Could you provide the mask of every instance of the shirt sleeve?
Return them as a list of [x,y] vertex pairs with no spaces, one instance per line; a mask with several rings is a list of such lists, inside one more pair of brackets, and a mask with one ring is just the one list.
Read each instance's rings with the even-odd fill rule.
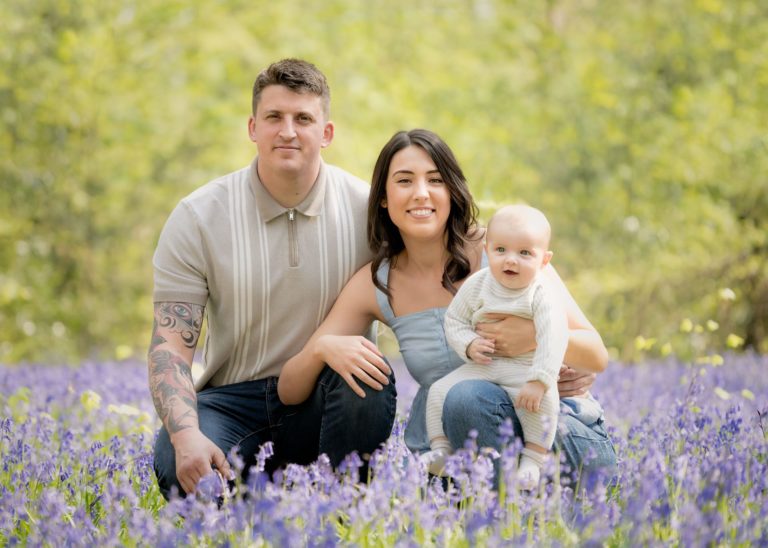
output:
[[444,326],[448,344],[461,358],[468,360],[467,348],[472,341],[478,337],[472,324],[472,317],[477,305],[477,294],[480,286],[478,276],[472,276],[465,281],[452,300],[446,312]]
[[535,327],[537,347],[534,354],[533,363],[527,381],[539,381],[546,385],[548,389],[552,389],[556,384],[559,371],[562,365],[567,347],[569,334],[566,316],[562,307],[558,306],[544,288],[538,284],[533,297],[533,319]]
[[182,201],[178,204],[169,217],[160,235],[153,259],[154,277],[154,285],[153,298],[154,302],[184,302],[205,306],[208,298],[208,288],[203,246],[198,217],[186,202]]

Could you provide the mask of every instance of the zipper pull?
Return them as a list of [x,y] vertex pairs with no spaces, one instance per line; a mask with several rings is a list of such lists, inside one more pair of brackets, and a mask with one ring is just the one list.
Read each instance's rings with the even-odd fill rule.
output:
[[288,217],[289,221],[294,221],[294,209],[289,209],[288,212]]

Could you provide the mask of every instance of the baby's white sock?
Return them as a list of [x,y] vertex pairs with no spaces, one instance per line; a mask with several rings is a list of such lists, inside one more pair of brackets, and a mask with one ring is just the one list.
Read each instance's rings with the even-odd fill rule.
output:
[[447,456],[451,454],[451,446],[447,438],[438,438],[430,442],[431,450],[421,455],[420,458],[427,466],[430,473],[437,476],[445,476],[445,463]]
[[540,478],[540,471],[544,464],[546,455],[527,448],[523,448],[518,469],[518,479],[520,490],[533,490],[538,486]]

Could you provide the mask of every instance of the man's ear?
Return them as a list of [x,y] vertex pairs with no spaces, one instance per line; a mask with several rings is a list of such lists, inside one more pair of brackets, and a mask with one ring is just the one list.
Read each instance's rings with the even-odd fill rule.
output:
[[250,138],[252,142],[256,142],[256,139],[255,120],[252,114],[248,120],[248,130],[249,138]]
[[542,262],[542,267],[545,267],[550,262],[553,255],[553,252],[549,250],[545,252]]
[[333,140],[334,134],[334,126],[333,122],[329,121],[325,123],[323,131],[323,136],[321,142],[321,148],[325,148],[329,146]]

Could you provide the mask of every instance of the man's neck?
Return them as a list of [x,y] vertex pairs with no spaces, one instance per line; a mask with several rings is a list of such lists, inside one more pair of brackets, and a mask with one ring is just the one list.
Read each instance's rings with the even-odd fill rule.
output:
[[257,170],[259,179],[264,187],[272,197],[276,201],[284,207],[289,208],[295,207],[303,201],[310,192],[319,174],[320,168],[320,162],[318,162],[314,169],[299,173],[295,172],[273,172],[265,169],[257,163]]

